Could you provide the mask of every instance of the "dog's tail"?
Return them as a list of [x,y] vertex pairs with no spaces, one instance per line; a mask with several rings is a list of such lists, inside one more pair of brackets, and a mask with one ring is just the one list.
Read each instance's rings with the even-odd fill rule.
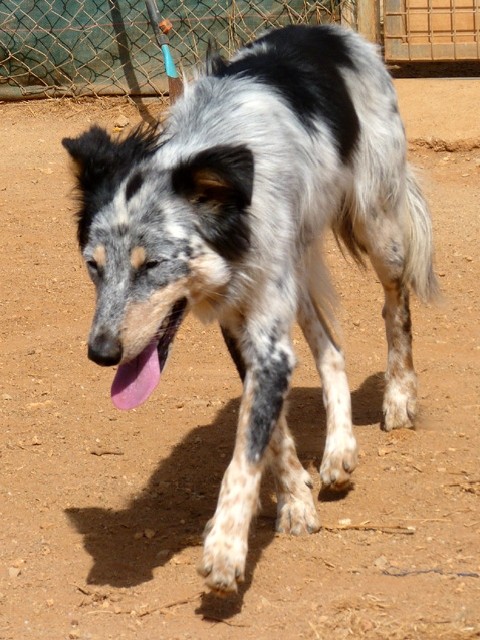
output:
[[428,206],[411,167],[407,165],[406,186],[406,251],[403,278],[404,284],[409,285],[420,299],[426,302],[434,300],[439,297],[440,291],[438,281],[433,269],[433,235],[431,218]]

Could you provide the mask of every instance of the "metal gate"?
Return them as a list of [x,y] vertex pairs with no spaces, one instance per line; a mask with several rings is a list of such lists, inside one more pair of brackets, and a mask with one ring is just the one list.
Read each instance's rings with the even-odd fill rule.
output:
[[480,60],[480,0],[385,0],[384,11],[384,25],[385,57],[387,61],[463,61]]

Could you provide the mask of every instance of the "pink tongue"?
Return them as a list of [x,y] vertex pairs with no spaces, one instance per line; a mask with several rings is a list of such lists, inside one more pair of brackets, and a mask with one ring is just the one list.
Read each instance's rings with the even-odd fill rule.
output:
[[119,409],[126,410],[134,408],[140,405],[147,400],[157,385],[160,379],[160,368],[157,350],[157,342],[155,341],[147,346],[141,354],[131,361],[123,365],[120,365],[117,371],[111,387],[111,396],[114,406]]

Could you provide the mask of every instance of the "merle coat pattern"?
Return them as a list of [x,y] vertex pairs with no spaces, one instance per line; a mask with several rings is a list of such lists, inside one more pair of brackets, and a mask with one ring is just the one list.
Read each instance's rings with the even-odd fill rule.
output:
[[438,290],[432,267],[432,233],[428,208],[406,159],[405,136],[392,83],[375,48],[355,34],[337,27],[294,26],[271,32],[238,52],[229,63],[210,55],[205,73],[186,86],[184,96],[174,104],[162,131],[135,131],[123,140],[113,140],[99,127],[63,142],[75,162],[80,198],[77,237],[98,297],[88,344],[89,357],[100,365],[119,365],[112,389],[114,403],[125,410],[144,401],[155,387],[177,328],[188,309],[206,322],[217,319],[244,384],[234,455],[224,475],[216,512],[207,526],[200,572],[214,591],[233,592],[244,576],[250,522],[257,508],[262,470],[269,463],[275,475],[278,505],[277,530],[297,534],[320,529],[307,472],[302,468],[286,423],[284,406],[295,362],[291,336],[292,326],[297,319],[310,347],[321,378],[327,418],[327,436],[320,473],[323,485],[339,489],[346,487],[357,462],[357,447],[352,427],[350,396],[342,351],[337,343],[328,276],[323,265],[321,239],[329,227],[357,261],[369,258],[383,286],[388,355],[383,409],[385,430],[412,426],[416,401],[416,377],[413,369],[409,290],[428,301]]

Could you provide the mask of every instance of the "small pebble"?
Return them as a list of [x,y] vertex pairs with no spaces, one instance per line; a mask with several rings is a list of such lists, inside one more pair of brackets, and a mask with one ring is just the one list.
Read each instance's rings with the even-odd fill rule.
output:
[[127,126],[128,125],[130,121],[129,120],[125,115],[121,114],[116,119],[114,123],[115,128],[116,127],[123,128]]

